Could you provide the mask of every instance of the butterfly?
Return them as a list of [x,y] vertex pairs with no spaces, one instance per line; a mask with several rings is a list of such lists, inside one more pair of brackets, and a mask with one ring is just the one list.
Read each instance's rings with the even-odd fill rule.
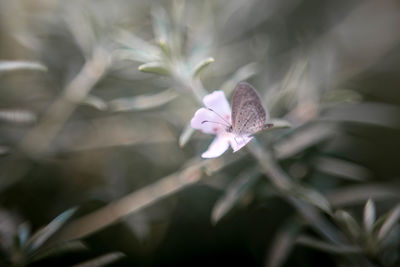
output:
[[[226,124],[226,132],[232,133],[236,136],[243,136],[252,135],[269,128],[273,127],[273,123],[266,123],[269,118],[269,112],[263,105],[260,97],[255,89],[249,84],[245,82],[240,82],[235,88],[233,93],[231,107],[231,115],[232,123],[229,122],[212,109],[208,108],[211,111],[220,117]],[[211,121],[204,121],[201,123],[209,122]]]

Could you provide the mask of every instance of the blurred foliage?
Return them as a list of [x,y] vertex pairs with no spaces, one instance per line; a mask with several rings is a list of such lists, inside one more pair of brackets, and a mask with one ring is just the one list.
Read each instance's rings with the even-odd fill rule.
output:
[[[400,6],[398,1],[348,0],[344,1],[290,0],[129,1],[125,0],[0,0],[0,266],[198,266],[209,265],[272,266],[400,266],[400,193],[398,160],[400,156]],[[222,89],[229,96],[237,82],[247,80],[257,88],[278,127],[257,135],[257,140],[235,154],[228,152],[218,159],[202,160],[200,155],[210,142],[208,137],[191,129],[189,122],[195,111],[202,106],[202,97],[215,89]]]

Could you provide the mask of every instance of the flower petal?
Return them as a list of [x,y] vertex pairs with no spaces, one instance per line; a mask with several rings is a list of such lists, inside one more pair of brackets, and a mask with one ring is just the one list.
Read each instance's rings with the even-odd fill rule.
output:
[[201,156],[201,157],[206,158],[214,158],[219,156],[223,154],[229,147],[229,139],[219,136],[217,136],[213,141],[208,148],[208,150],[204,152]]
[[236,152],[246,145],[249,142],[254,138],[252,136],[240,135],[233,135],[232,139],[231,137],[229,141],[229,142],[234,152]]
[[[205,108],[199,108],[201,109],[197,110],[194,116],[191,120],[191,127],[195,129],[201,130],[203,132],[207,134],[216,134],[224,132],[226,127],[224,125],[224,121],[223,124],[219,124],[221,120],[217,120],[219,119],[215,117],[217,116],[209,110]],[[210,121],[212,122],[207,122],[203,123],[205,121]],[[214,122],[218,122],[219,123],[214,123]]]
[[231,124],[231,120],[230,115],[231,117],[231,111],[230,106],[226,97],[223,91],[221,90],[217,90],[212,93],[207,95],[203,98],[203,102],[206,107],[211,109],[213,110],[221,116]]

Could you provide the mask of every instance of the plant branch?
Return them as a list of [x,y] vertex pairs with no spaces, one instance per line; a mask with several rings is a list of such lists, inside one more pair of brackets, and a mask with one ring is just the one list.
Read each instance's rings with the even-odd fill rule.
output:
[[99,49],[94,52],[93,57],[85,63],[78,75],[73,79],[65,89],[61,97],[52,104],[42,119],[24,138],[20,144],[19,148],[23,151],[32,155],[37,155],[43,153],[56,136],[61,129],[65,122],[70,116],[77,105],[83,102],[93,87],[104,75],[110,63],[110,59],[108,54],[103,50]]

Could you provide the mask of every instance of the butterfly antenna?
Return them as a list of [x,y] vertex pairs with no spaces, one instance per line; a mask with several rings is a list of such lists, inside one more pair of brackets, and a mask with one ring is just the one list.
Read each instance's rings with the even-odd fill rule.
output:
[[224,121],[226,122],[229,127],[231,124],[232,123],[230,123],[219,114],[217,112],[210,108],[206,108],[209,110],[213,112]]
[[200,123],[203,124],[207,122],[212,123],[214,123],[222,125],[226,127],[229,127],[229,125],[224,124],[224,123],[212,121],[205,120]]

